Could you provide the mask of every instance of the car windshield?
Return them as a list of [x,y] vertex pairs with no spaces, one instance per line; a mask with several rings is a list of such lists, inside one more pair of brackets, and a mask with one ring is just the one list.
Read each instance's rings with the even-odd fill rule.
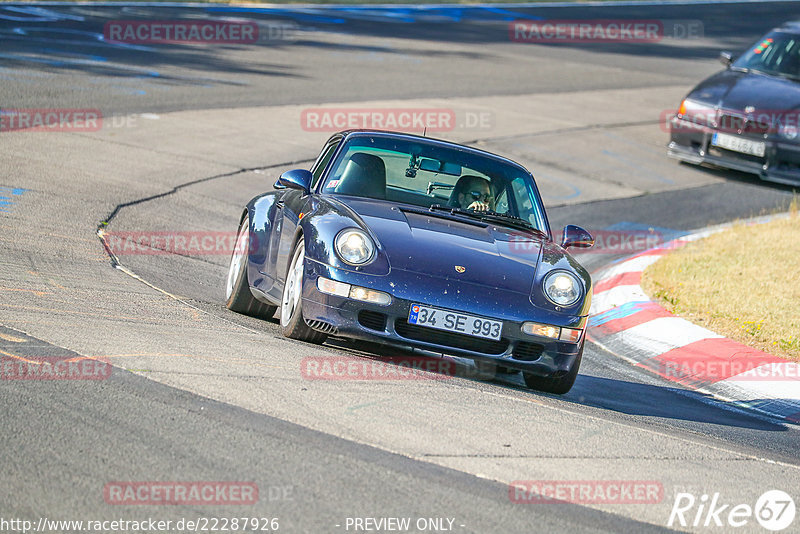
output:
[[752,70],[774,75],[778,75],[800,80],[800,34],[790,33],[775,30],[760,40],[743,55],[733,63],[733,68]]
[[462,214],[490,214],[501,221],[499,215],[510,220],[519,219],[543,232],[547,232],[543,208],[532,176],[520,166],[470,151],[415,139],[401,139],[385,136],[357,136],[350,139],[338,157],[322,187],[321,192],[386,200],[424,207],[441,206]]

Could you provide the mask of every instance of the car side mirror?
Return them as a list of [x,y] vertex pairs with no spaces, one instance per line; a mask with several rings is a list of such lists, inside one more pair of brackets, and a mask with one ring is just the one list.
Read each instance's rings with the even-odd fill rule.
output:
[[297,169],[284,172],[275,183],[275,189],[281,189],[288,188],[302,190],[305,194],[309,194],[312,180],[312,174],[310,171],[303,169]]
[[728,66],[729,68],[732,63],[733,59],[732,53],[727,51],[721,51],[718,58],[721,63],[727,68]]
[[568,225],[563,228],[562,247],[566,249],[567,247],[583,248],[591,248],[594,244],[594,238],[589,232],[578,226],[572,225]]

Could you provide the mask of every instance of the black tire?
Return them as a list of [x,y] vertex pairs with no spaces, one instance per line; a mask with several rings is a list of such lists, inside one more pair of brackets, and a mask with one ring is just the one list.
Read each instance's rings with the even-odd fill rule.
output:
[[290,338],[317,344],[323,343],[327,338],[327,334],[312,329],[305,322],[302,310],[302,294],[304,255],[304,242],[301,237],[294,250],[287,270],[281,302],[281,317],[280,322],[283,335]]
[[250,290],[246,271],[250,240],[249,227],[249,217],[245,216],[238,230],[236,244],[232,253],[226,283],[226,307],[231,310],[246,315],[268,319],[273,317],[277,309],[277,306],[266,304],[254,298]]
[[582,358],[583,346],[582,346],[575,361],[568,373],[558,378],[544,377],[531,374],[523,371],[523,377],[526,384],[529,388],[549,393],[563,395],[570,391],[576,379]]

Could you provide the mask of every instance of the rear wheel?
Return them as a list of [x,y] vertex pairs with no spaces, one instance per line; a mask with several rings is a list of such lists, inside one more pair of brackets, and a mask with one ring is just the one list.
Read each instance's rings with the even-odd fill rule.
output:
[[304,275],[304,243],[301,238],[295,248],[286,277],[281,304],[280,324],[283,335],[290,338],[318,344],[323,343],[328,335],[314,330],[305,323],[302,310],[302,298]]
[[250,238],[249,229],[249,217],[246,215],[240,226],[237,236],[236,244],[232,253],[226,284],[226,307],[232,311],[256,317],[267,318],[272,318],[278,307],[261,302],[254,298],[250,290],[246,272]]
[[570,369],[566,374],[556,378],[548,377],[543,377],[531,374],[523,371],[523,377],[526,384],[529,388],[545,392],[562,395],[570,391],[576,379],[582,358],[583,346],[582,346],[575,361]]

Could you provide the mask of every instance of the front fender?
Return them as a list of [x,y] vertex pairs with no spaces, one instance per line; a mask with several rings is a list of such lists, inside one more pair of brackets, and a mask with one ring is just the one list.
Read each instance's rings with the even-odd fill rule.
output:
[[[303,216],[298,225],[298,232],[302,232],[305,242],[305,258],[343,270],[378,276],[387,276],[391,269],[384,246],[359,216],[350,210],[346,210],[322,200],[317,197],[312,197]],[[362,266],[354,266],[346,263],[339,258],[334,249],[334,244],[337,234],[344,229],[353,227],[361,229],[367,233],[372,239],[376,248],[375,258],[369,264]]]
[[[588,315],[591,303],[592,289],[592,282],[590,274],[566,251],[554,243],[548,243],[543,248],[531,291],[531,302],[538,308],[561,314],[583,316]],[[543,282],[546,276],[554,270],[563,270],[575,275],[582,286],[582,297],[572,306],[564,307],[553,304],[544,294]]]

